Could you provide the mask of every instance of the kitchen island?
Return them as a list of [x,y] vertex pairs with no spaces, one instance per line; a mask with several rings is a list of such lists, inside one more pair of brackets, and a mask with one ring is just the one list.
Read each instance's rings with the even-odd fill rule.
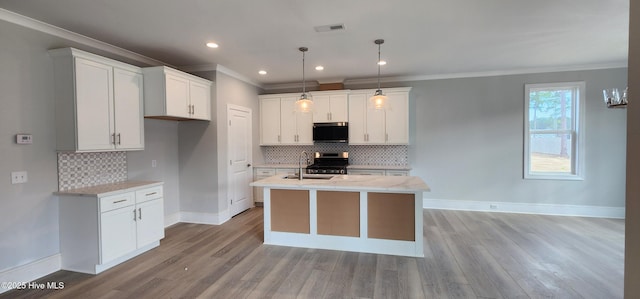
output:
[[422,202],[422,193],[430,189],[420,177],[404,176],[337,175],[304,175],[302,180],[289,178],[283,175],[277,175],[251,183],[252,186],[264,188],[264,244],[338,250],[407,256],[423,257]]

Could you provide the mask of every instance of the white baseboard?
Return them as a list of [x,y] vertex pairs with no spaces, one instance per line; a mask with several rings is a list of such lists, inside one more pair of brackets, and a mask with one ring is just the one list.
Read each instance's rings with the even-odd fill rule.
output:
[[181,218],[181,212],[177,212],[170,215],[166,216],[165,217],[164,222],[165,228],[180,222]]
[[219,225],[229,220],[231,218],[227,215],[229,214],[228,210],[221,213],[210,213],[190,212],[186,212],[182,211],[184,212],[180,212],[180,221],[178,222],[193,223],[202,224]]
[[609,207],[597,206],[575,205],[551,204],[529,203],[493,202],[481,201],[452,200],[440,199],[433,199],[423,198],[423,208],[428,209],[460,210],[471,211],[499,212],[518,213],[549,215],[574,216],[625,219],[625,207]]
[[61,268],[61,254],[56,254],[36,261],[0,272],[0,294],[13,289],[20,287],[21,284],[26,284],[45,276],[60,270]]

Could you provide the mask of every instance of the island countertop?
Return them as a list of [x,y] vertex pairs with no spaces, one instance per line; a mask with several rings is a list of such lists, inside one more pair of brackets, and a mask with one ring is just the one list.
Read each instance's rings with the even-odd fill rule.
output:
[[420,177],[412,176],[388,176],[366,175],[335,175],[329,179],[304,179],[302,180],[285,178],[285,175],[280,174],[256,181],[249,185],[259,187],[291,189],[307,189],[330,190],[379,191],[408,192],[430,191],[429,187]]

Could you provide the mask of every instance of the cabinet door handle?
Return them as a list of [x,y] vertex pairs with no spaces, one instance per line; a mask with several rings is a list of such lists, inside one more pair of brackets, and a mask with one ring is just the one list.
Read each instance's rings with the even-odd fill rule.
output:
[[119,132],[117,135],[117,144],[120,145],[121,145],[121,135]]
[[385,133],[385,141],[388,141],[388,133]]
[[279,143],[280,141],[281,143],[281,135],[278,135],[277,139]]
[[111,143],[115,145],[116,144],[115,133],[111,134]]
[[153,193],[149,193],[145,194],[145,196],[149,196],[157,194],[157,192],[151,192]]
[[116,204],[121,202],[125,202],[126,200],[127,199],[123,199],[121,200],[113,201],[112,204]]
[[142,219],[142,215],[141,208],[138,208],[138,219],[142,220],[140,219]]
[[195,105],[191,105],[192,109],[192,114],[195,114]]
[[135,222],[137,218],[136,209],[134,209],[133,212],[133,217],[134,215],[133,219]]

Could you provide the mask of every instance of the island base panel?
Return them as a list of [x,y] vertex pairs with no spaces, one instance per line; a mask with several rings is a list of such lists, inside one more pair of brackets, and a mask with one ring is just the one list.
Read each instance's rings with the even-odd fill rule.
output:
[[330,235],[356,237],[360,237],[360,192],[326,191],[317,191],[317,233],[320,235]]
[[309,191],[305,190],[290,190],[272,189],[270,193],[271,209],[271,230],[274,231],[299,233],[310,234],[310,214]]
[[368,238],[396,240],[415,241],[415,194],[384,193],[368,192],[368,206]]

